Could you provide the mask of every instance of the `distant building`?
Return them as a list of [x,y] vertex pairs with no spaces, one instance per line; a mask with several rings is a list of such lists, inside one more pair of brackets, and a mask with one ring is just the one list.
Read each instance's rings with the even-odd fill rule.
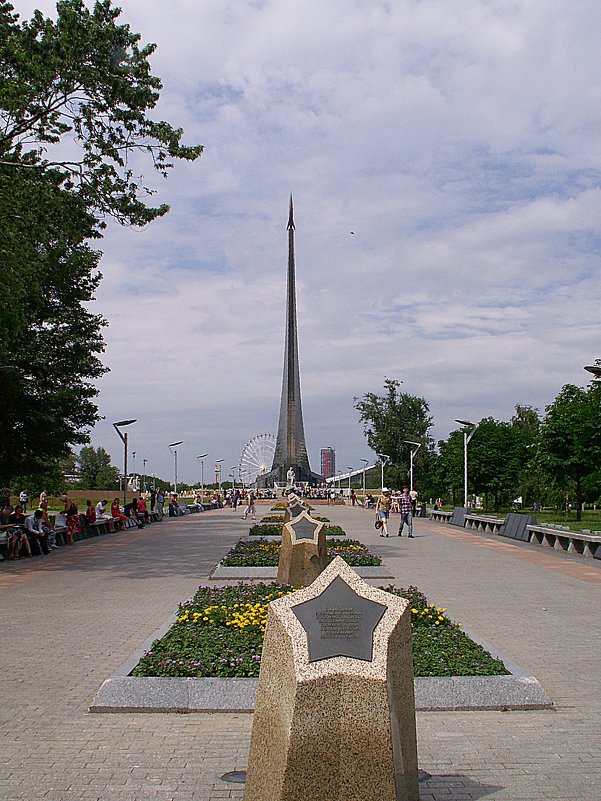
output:
[[335,455],[335,449],[328,447],[321,449],[321,473],[326,479],[331,477],[336,474]]

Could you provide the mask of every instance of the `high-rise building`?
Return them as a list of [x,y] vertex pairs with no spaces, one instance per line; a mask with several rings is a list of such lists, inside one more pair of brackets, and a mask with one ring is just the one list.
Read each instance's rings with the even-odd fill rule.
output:
[[335,458],[335,449],[329,447],[321,448],[321,474],[326,478],[330,478],[336,473]]

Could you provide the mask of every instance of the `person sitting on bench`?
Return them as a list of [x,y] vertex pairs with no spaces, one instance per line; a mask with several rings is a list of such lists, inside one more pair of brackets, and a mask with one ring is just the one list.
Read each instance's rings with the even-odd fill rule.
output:
[[37,509],[34,513],[26,518],[25,527],[27,534],[38,547],[43,554],[45,555],[49,554],[50,550],[48,542],[48,534],[43,531],[40,524],[43,522],[43,512],[41,509]]
[[111,507],[111,515],[117,526],[123,529],[125,523],[126,517],[120,510],[119,498],[114,498]]
[[143,519],[138,513],[138,501],[136,497],[134,497],[131,502],[126,505],[124,509],[125,516],[130,518],[134,520],[139,528],[144,528],[144,523]]
[[18,559],[19,545],[22,545],[28,557],[32,557],[31,547],[25,529],[25,516],[22,511],[22,507],[18,504],[13,511],[8,517],[8,523],[12,524],[16,527],[9,531],[10,538],[9,549],[9,559]]

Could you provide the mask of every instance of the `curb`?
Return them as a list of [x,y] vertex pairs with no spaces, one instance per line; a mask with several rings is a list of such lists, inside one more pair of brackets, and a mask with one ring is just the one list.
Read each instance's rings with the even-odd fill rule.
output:
[[[193,678],[133,677],[129,675],[146,651],[172,627],[177,613],[173,613],[101,686],[88,708],[91,713],[173,712],[186,713],[201,712],[254,713],[258,678]],[[501,652],[464,626],[464,632],[495,657],[503,661],[511,675],[464,677],[415,677],[414,686],[416,711],[454,711],[531,710],[552,709],[553,704],[536,678],[504,656]]]

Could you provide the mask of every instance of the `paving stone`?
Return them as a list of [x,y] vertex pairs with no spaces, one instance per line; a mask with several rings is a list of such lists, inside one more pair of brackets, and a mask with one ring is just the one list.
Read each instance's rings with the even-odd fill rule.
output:
[[[0,800],[13,801],[214,801],[218,798],[242,799],[243,787],[224,790],[219,777],[229,770],[245,770],[252,720],[251,714],[90,714],[86,709],[100,686],[207,577],[224,554],[249,527],[228,509],[172,520],[121,535],[96,538],[56,551],[43,560],[0,564],[0,606],[3,611],[1,662],[4,695],[0,708]],[[601,646],[601,620],[589,610],[598,609],[601,599],[601,564],[577,556],[415,519],[415,540],[374,536],[373,515],[363,509],[324,506],[325,515],[384,558],[399,586],[416,585],[438,604],[536,677],[555,703],[554,711],[492,712],[421,712],[417,714],[419,765],[433,777],[420,787],[420,801],[547,801],[598,801],[601,796],[599,657]]]

